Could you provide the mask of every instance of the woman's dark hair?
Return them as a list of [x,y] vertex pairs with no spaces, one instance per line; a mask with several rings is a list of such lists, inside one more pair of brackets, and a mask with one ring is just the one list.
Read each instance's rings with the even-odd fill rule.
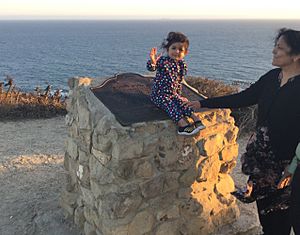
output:
[[290,29],[286,28],[280,28],[275,38],[275,44],[276,44],[281,36],[282,36],[284,40],[291,49],[291,50],[289,53],[289,54],[294,55],[299,55],[300,53],[300,31]]
[[179,32],[169,32],[168,36],[167,37],[163,42],[161,46],[161,48],[167,49],[168,50],[170,46],[174,43],[180,42],[185,44],[186,49],[188,49],[189,45],[189,39],[183,33]]

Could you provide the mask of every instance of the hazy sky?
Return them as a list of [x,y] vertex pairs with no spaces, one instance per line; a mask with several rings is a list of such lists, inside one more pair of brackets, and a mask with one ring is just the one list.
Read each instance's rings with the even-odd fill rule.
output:
[[150,19],[237,19],[300,19],[300,0],[283,0],[279,1],[273,0],[214,0],[146,0],[148,1],[140,0],[0,0],[0,19],[57,19]]

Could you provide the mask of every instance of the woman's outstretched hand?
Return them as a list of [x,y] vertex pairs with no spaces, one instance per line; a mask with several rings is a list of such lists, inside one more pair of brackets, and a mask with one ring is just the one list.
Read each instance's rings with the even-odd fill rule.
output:
[[157,48],[151,48],[149,56],[150,56],[151,64],[155,65],[157,61],[161,56],[161,55],[160,53],[157,57],[156,53],[157,55]]
[[182,103],[184,104],[183,105],[186,107],[189,107],[195,109],[200,109],[201,107],[201,105],[199,101],[186,101]]

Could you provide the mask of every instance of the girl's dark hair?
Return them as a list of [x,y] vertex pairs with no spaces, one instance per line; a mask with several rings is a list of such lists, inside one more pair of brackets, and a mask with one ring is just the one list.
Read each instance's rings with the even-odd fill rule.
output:
[[282,36],[284,40],[291,49],[292,50],[288,53],[291,55],[296,55],[300,54],[300,31],[295,30],[286,28],[283,28],[279,29],[277,34],[275,38],[275,44],[276,44],[281,36]]
[[168,50],[170,46],[174,43],[180,42],[185,44],[186,49],[188,49],[189,45],[189,38],[188,40],[187,36],[180,32],[169,32],[169,33],[167,37],[163,42],[161,46],[161,48],[167,49]]

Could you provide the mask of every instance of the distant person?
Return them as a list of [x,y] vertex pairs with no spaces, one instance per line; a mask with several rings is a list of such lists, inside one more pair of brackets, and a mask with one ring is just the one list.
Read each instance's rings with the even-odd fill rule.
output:
[[300,182],[298,169],[293,179],[294,191],[294,196],[291,201],[290,191],[290,187],[277,188],[284,170],[291,162],[300,139],[300,31],[284,28],[279,30],[275,40],[272,65],[279,67],[269,71],[247,89],[239,93],[231,95],[198,101],[185,102],[186,107],[197,109],[201,107],[214,108],[237,108],[258,104],[258,118],[255,133],[250,140],[242,157],[242,172],[249,176],[247,189],[242,196],[244,201],[256,200],[260,222],[262,226],[264,234],[269,235],[289,235],[291,228],[291,216],[297,224],[299,229],[299,197]]
[[[154,80],[150,97],[152,102],[158,107],[166,112],[171,119],[178,125],[178,135],[193,135],[199,132],[200,130],[205,128],[201,121],[194,113],[193,108],[183,106],[183,102],[188,100],[181,95],[182,91],[182,82],[187,72],[187,66],[183,58],[188,54],[189,40],[183,33],[177,32],[170,32],[162,44],[162,48],[166,50],[168,56],[157,56],[157,48],[152,48],[150,52],[150,58],[147,63],[147,69],[150,71],[157,71]],[[193,119],[193,123],[189,123],[186,117],[190,117]]]

